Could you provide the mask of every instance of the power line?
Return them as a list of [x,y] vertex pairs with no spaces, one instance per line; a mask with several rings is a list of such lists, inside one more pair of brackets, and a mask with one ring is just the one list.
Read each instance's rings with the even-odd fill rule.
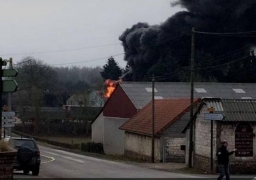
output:
[[58,52],[73,51],[88,49],[103,47],[109,46],[120,45],[122,44],[120,43],[116,43],[114,44],[99,45],[97,46],[90,46],[82,48],[66,49],[59,50],[45,51],[37,52],[23,53],[7,54],[0,55],[1,56],[8,56],[19,55],[34,54],[50,53]]
[[225,59],[229,58],[229,55],[234,55],[232,56],[237,55],[238,55],[243,52],[245,52],[242,50],[250,47],[252,46],[246,46],[244,47],[243,47],[239,49],[237,49],[233,51],[229,52],[225,54],[221,55],[215,59],[216,58],[212,58],[214,59],[213,61],[209,60],[207,61],[203,61],[203,65],[202,63],[201,66],[208,63],[212,63],[224,60]]
[[241,32],[237,32],[227,33],[221,33],[209,32],[195,31],[193,32],[200,34],[216,35],[232,35],[247,34],[251,34],[256,33],[256,31]]
[[[100,60],[105,59],[110,57],[109,55],[108,57],[104,57],[96,59],[82,61],[76,62],[65,63],[57,64],[50,64],[54,66],[55,65],[65,65],[74,64],[87,62]],[[181,34],[176,36],[175,36],[160,42],[154,45],[160,45],[162,43],[175,39],[180,37],[184,35]],[[119,53],[121,54],[111,55],[114,57],[119,56],[124,54],[126,53]]]
[[[181,35],[174,36],[163,41],[156,43],[155,46],[160,45],[163,43],[168,42],[169,41],[183,36],[183,34],[179,34]],[[152,46],[153,46],[153,45],[152,44]]]
[[[4,54],[0,55],[1,56],[7,56],[20,55],[35,54],[50,53],[58,52],[73,51],[80,50],[89,49],[103,47],[118,45],[122,45],[122,43],[115,43],[113,44],[100,45],[94,46],[90,46],[82,48],[65,49],[58,50],[46,51],[35,52],[23,53],[18,53],[8,54]],[[153,46],[158,45],[159,45],[165,42],[168,42],[170,40],[183,36],[182,33],[181,35],[175,36],[160,42],[157,43]]]
[[197,68],[194,70],[199,70],[210,69],[223,66],[226,65],[232,64],[236,62],[238,62],[245,59],[249,57],[250,57],[252,56],[248,56],[244,57],[237,59],[233,61],[227,62],[222,64],[211,66],[206,67],[202,68]]
[[[49,51],[45,51],[30,53],[22,53],[10,54],[6,54],[0,55],[1,56],[5,56],[9,55],[9,56],[13,55],[17,55],[34,54],[51,53],[58,52],[71,51],[87,49],[102,47],[117,45],[123,45],[120,43],[116,43],[114,44],[100,45],[96,46],[92,46],[83,48],[69,49],[59,50]],[[50,64],[53,65],[63,65],[74,64],[86,62],[95,61],[105,59],[110,57],[109,55],[108,57],[104,57],[96,59],[82,61],[76,62],[65,63],[55,64]],[[183,34],[179,34],[181,35],[174,36],[170,38],[166,39],[163,41],[159,42],[154,45],[148,47],[152,47],[155,46],[160,45],[165,42],[167,42],[169,41],[180,37],[184,35]],[[112,55],[113,57],[118,56],[125,54],[126,53],[122,53],[120,54]],[[20,62],[23,63],[28,62],[26,61],[24,62]],[[19,62],[18,64],[20,64]]]
[[[221,64],[209,66],[201,68],[197,68],[194,70],[201,70],[208,69],[212,68],[219,67],[226,65],[232,64],[239,61],[244,60],[246,58],[251,57],[252,56],[247,56],[231,61]],[[184,67],[181,68],[184,69],[188,71],[191,66],[186,66]],[[198,67],[200,66],[196,66],[194,67]]]
[[[110,56],[106,57],[105,57],[94,59],[89,60],[74,62],[67,63],[55,64],[50,64],[54,66],[57,65],[62,65],[75,64],[82,63],[86,62],[95,61],[106,59],[110,57],[112,57]],[[119,56],[124,54],[125,53],[122,53],[118,54],[112,55],[113,58],[114,57]]]
[[27,61],[23,61],[18,63],[12,64],[15,65],[19,65],[30,61],[32,60],[25,60]]

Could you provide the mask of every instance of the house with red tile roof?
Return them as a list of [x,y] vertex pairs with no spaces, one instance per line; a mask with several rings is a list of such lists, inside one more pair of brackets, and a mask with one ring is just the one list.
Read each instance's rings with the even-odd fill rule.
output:
[[[190,109],[190,99],[158,99],[154,101],[154,135],[155,137],[154,142],[155,146],[154,151],[155,161],[176,162],[181,162],[185,163],[186,147],[186,138],[182,131],[189,121],[190,119],[189,111]],[[150,102],[136,114],[130,119],[121,126],[120,129],[125,131],[125,143],[124,154],[127,156],[139,159],[150,160],[152,155],[152,111],[152,102]],[[194,108],[198,108],[197,105],[200,104],[200,99],[194,99]]]

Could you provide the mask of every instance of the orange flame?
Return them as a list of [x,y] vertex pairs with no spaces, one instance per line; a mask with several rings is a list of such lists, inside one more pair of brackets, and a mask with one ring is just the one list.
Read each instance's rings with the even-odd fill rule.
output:
[[105,81],[106,91],[104,96],[106,97],[104,98],[109,98],[115,89],[116,85],[118,82],[117,81],[113,81],[113,80],[108,79],[106,80]]

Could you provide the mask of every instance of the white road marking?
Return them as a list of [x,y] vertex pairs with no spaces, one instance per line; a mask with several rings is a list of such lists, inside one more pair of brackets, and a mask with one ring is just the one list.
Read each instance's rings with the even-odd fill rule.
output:
[[[92,157],[84,155],[76,154],[72,152],[68,152],[63,150],[55,149],[51,149],[51,151],[58,152],[58,154],[56,155],[61,156],[63,155],[60,155],[60,153],[64,155],[73,156],[73,157],[82,158],[85,160],[102,162],[106,162],[112,164],[120,164],[120,162],[118,162],[107,160],[102,159],[94,157]],[[43,150],[43,151],[48,152],[48,151]]]
[[41,163],[43,164],[51,162],[55,160],[53,157],[46,156],[44,155],[40,155],[49,159],[50,159],[50,160],[42,162]]
[[110,161],[97,158],[83,155],[76,154],[71,152],[63,151],[64,150],[53,149],[53,151],[61,153],[66,155],[73,156],[79,158],[86,158],[84,159],[89,160],[101,162],[105,162],[115,164],[119,164],[119,162]]
[[55,155],[59,155],[59,154],[47,151],[43,151],[44,153],[49,154]]
[[[84,161],[77,159],[67,156],[55,153],[47,151],[43,151],[44,153],[53,155],[62,157],[63,158],[75,161],[80,163],[84,163]],[[71,155],[70,153],[69,155]]]
[[64,158],[74,161],[81,163],[84,163],[84,161],[72,158],[73,157],[63,156]]
[[57,152],[67,155],[76,157],[81,158],[81,157],[85,157],[85,156],[73,153],[61,150],[55,149],[53,150],[56,152]]

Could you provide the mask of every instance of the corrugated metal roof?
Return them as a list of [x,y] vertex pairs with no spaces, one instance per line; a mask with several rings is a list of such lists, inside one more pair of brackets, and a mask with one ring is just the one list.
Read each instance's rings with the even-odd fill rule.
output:
[[[203,92],[194,90],[194,98],[202,98],[209,97],[214,98],[237,99],[241,99],[245,97],[251,97],[252,99],[256,99],[256,84],[250,83],[252,84],[246,83],[224,83],[194,82],[194,88],[199,88],[199,90],[205,89]],[[125,92],[131,100],[137,109],[141,109],[152,100],[152,93],[147,91],[146,88],[152,88],[152,82],[122,82],[120,85]],[[155,82],[155,88],[158,92],[155,92],[155,96],[161,96],[165,99],[171,99],[190,98],[190,86],[191,88],[190,82]],[[241,89],[246,93],[237,93],[232,89]]]
[[210,101],[206,103],[207,107],[208,108],[209,108],[213,107],[215,110],[216,111],[222,112],[223,111],[223,107],[221,102],[217,101]]
[[223,111],[223,113],[225,116],[224,122],[225,121],[256,121],[256,100],[236,99],[223,99],[219,100],[205,100],[207,107],[214,107],[215,109],[215,111]]

